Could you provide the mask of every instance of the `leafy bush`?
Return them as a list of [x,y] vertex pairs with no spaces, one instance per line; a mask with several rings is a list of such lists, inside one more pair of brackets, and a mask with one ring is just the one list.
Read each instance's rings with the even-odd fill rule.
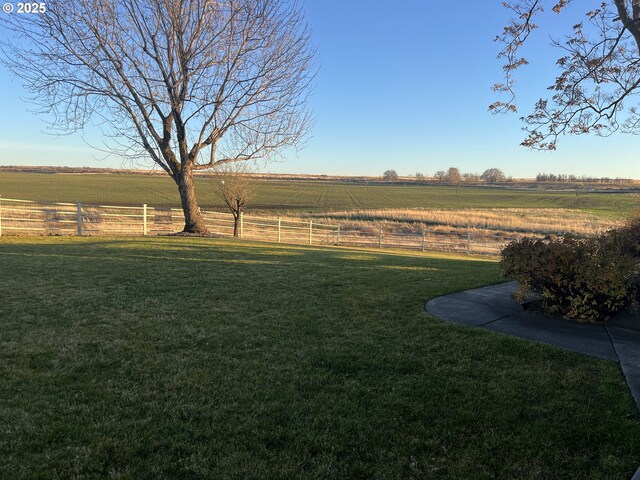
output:
[[593,322],[605,320],[612,314],[636,303],[638,291],[638,264],[630,255],[608,236],[596,238],[584,238],[568,235],[561,238],[550,240],[539,240],[528,238],[510,243],[502,252],[502,274],[507,278],[517,280],[519,284],[516,299],[521,301],[530,293],[534,292],[540,295],[543,309],[549,313],[586,322]]
[[610,231],[607,235],[617,246],[622,252],[634,257],[640,257],[640,211],[638,211],[628,219],[624,226]]

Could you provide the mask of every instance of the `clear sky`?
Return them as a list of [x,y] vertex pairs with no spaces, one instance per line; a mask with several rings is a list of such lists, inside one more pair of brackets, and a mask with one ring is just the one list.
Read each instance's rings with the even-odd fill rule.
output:
[[[607,138],[586,136],[561,138],[557,152],[531,152],[518,146],[524,136],[518,116],[493,116],[486,109],[497,98],[489,87],[501,80],[501,69],[496,57],[499,46],[492,41],[509,17],[498,0],[464,0],[460,2],[355,0],[306,0],[305,9],[320,56],[320,68],[311,102],[316,115],[316,124],[306,148],[298,152],[286,152],[283,161],[269,163],[263,170],[272,172],[371,175],[381,175],[384,170],[392,168],[402,175],[420,172],[427,175],[454,165],[464,172],[481,172],[494,166],[515,177],[533,177],[539,172],[568,173],[599,176],[640,178],[640,163],[634,158],[640,138],[622,134]],[[119,158],[104,159],[104,154],[89,147],[80,134],[56,138],[45,133],[46,123],[28,110],[20,83],[0,69],[0,88],[3,93],[3,107],[0,113],[0,165],[50,165],[123,167]],[[549,36],[559,37],[578,19],[567,17],[563,24],[549,12],[547,28],[542,28],[526,53],[533,64],[519,73],[520,113],[525,114],[553,80],[556,52],[549,48]],[[91,144],[100,144],[98,132],[90,131],[85,134]],[[581,2],[580,15],[601,0]]]

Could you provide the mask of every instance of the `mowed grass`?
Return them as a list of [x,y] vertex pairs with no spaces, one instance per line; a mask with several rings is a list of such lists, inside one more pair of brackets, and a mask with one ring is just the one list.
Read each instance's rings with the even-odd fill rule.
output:
[[[573,192],[558,192],[482,187],[464,187],[457,191],[455,187],[408,185],[371,185],[367,186],[355,184],[300,181],[265,181],[258,183],[256,195],[249,208],[254,211],[285,212],[322,212],[336,210],[428,208],[560,208],[573,209],[620,218],[640,207],[640,194],[595,192],[577,195]],[[0,176],[0,193],[2,197],[57,202],[77,202],[99,204],[132,205],[146,203],[153,206],[180,206],[176,186],[168,176],[161,176],[110,174],[73,175],[65,174],[15,173],[2,172]],[[198,199],[204,208],[225,209],[210,178],[199,178],[196,183]]]
[[475,259],[183,238],[1,238],[0,246],[0,478],[241,479],[629,479],[640,461],[640,428],[635,407],[617,365],[504,336],[443,322],[423,313],[423,302],[432,297],[499,281],[497,263]]

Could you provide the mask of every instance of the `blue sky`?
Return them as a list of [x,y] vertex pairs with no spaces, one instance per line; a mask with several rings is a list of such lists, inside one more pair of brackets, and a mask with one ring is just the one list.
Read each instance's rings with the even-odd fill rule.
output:
[[[632,156],[640,139],[626,134],[603,138],[586,136],[561,138],[557,152],[534,152],[518,146],[524,135],[518,116],[493,116],[486,109],[496,98],[489,86],[501,80],[501,69],[496,57],[498,46],[492,41],[508,18],[499,0],[464,1],[455,3],[412,0],[394,3],[375,0],[306,0],[305,9],[320,56],[320,68],[311,102],[316,115],[316,124],[306,148],[298,152],[285,151],[284,159],[267,165],[263,171],[298,173],[378,175],[391,167],[403,175],[418,172],[429,175],[454,165],[465,172],[480,172],[494,166],[515,177],[531,177],[540,172],[569,173],[600,176],[640,178],[640,165]],[[3,70],[0,74],[0,88],[3,93],[3,108],[0,112],[0,164],[92,166],[121,168],[123,164],[119,158],[104,159],[104,154],[89,147],[80,134],[58,137],[45,134],[48,125],[41,118],[29,112],[20,83]],[[566,17],[564,24],[555,14],[547,14],[550,23],[539,31],[526,53],[532,64],[519,74],[520,113],[526,113],[536,99],[546,94],[545,87],[553,81],[556,52],[549,48],[549,35],[559,37],[577,18]],[[89,130],[85,135],[91,144],[99,144],[99,133]],[[580,7],[585,11],[600,2],[591,0]]]

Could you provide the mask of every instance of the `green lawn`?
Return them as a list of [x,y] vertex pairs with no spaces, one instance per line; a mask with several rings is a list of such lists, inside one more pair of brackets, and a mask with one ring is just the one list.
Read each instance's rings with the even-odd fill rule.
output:
[[[257,193],[250,206],[253,210],[285,212],[319,212],[331,210],[371,209],[388,208],[476,208],[511,207],[534,208],[569,208],[611,216],[623,216],[640,207],[640,201],[637,195],[617,193],[592,193],[577,195],[572,192],[558,192],[480,187],[463,187],[458,194],[455,187],[408,185],[371,185],[366,188],[362,185],[341,183],[267,181],[258,184]],[[179,206],[179,199],[175,185],[170,178],[163,176],[104,174],[81,175],[1,172],[0,177],[0,193],[3,197],[43,201],[129,205],[146,203],[155,206]],[[212,180],[200,178],[197,182],[197,191],[200,204],[205,207],[221,209],[225,207],[217,195]]]
[[92,478],[152,479],[496,479],[629,479],[640,461],[640,423],[618,365],[495,334],[442,322],[423,313],[423,302],[432,297],[499,281],[497,263],[475,259],[183,238],[1,238],[0,246],[0,479]]

